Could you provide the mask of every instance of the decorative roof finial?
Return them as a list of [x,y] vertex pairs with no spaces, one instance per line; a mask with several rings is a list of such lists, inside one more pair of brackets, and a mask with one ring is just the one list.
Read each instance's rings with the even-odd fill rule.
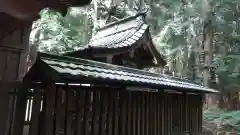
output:
[[135,0],[134,4],[134,8],[133,9],[135,10],[136,14],[137,15],[141,14],[142,16],[143,14],[144,18],[149,10],[149,8],[144,5],[141,5],[139,2],[138,4]]

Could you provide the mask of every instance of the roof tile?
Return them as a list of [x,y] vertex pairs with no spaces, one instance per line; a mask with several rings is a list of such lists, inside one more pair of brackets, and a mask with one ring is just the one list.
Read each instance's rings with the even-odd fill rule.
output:
[[[121,24],[117,24],[107,28],[99,30],[91,40],[90,39],[89,46],[92,48],[117,48],[126,47],[126,45],[123,46],[120,44],[117,43],[127,42],[127,46],[130,46],[136,42],[137,42],[138,39],[143,36],[148,27],[148,25],[143,22],[142,17],[143,16],[138,16],[138,17],[128,21]],[[137,19],[140,18],[140,20]],[[136,40],[131,40],[134,39]]]
[[[110,24],[99,29],[95,35],[91,39],[86,47],[80,48],[76,51],[68,52],[63,55],[67,56],[80,57],[84,57],[93,56],[90,58],[97,56],[98,58],[97,54],[99,54],[104,57],[112,53],[115,54],[121,54],[138,47],[141,46],[146,47],[146,46],[150,47],[152,51],[150,51],[151,55],[157,60],[157,63],[151,63],[150,65],[160,65],[164,66],[166,63],[163,56],[156,48],[153,44],[150,37],[148,38],[144,38],[149,35],[149,26],[145,23],[144,19],[145,13],[141,13],[134,16],[132,16]],[[145,44],[139,43],[143,40],[141,39],[147,39],[149,44]],[[147,43],[145,41],[145,40],[143,42]]]
[[109,82],[110,81],[116,81],[120,84],[124,82],[128,82],[137,85],[141,86],[142,85],[146,85],[150,87],[155,87],[159,88],[163,86],[171,87],[180,89],[185,90],[183,89],[188,89],[197,91],[208,92],[216,92],[218,91],[212,89],[206,88],[200,85],[184,80],[161,74],[152,73],[136,69],[113,65],[105,63],[97,62],[88,60],[66,57],[53,55],[45,54],[38,60],[45,63],[44,65],[47,65],[47,68],[50,68],[56,71],[60,76],[62,75],[66,75],[66,74],[72,79],[76,78],[75,79],[83,77],[88,77],[88,79],[93,79],[91,80],[100,79],[103,81]]

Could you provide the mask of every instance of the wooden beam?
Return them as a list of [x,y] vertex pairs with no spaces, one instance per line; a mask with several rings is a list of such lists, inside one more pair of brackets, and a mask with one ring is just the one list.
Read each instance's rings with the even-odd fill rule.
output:
[[140,113],[141,125],[140,126],[141,130],[141,134],[139,135],[144,135],[145,129],[145,123],[144,110],[145,112],[144,106],[145,100],[144,102],[145,97],[144,99],[145,94],[144,96],[145,92],[140,92],[139,102],[140,106],[139,105],[140,109]]
[[35,89],[35,92],[33,96],[33,101],[32,112],[31,119],[32,117],[31,121],[29,135],[38,135],[39,133],[39,129],[40,131],[39,126],[40,128],[39,122],[40,110],[41,106],[42,94],[40,89]]
[[122,134],[120,135],[126,135],[126,130],[125,130],[127,123],[127,117],[126,119],[127,115],[126,117],[127,113],[127,101],[126,103],[128,96],[127,98],[127,93],[129,92],[123,91],[122,90],[123,95],[120,96],[122,96],[122,100],[123,100],[121,104],[122,108],[121,106],[121,116],[122,114],[121,118],[122,116],[121,123],[122,126],[121,127],[121,132]]
[[166,100],[165,94],[163,94],[161,100],[161,105],[160,103],[161,111],[161,127],[162,131],[161,129],[161,135],[164,135],[165,133],[165,98]]
[[44,115],[43,119],[44,123],[42,126],[43,126],[43,131],[44,135],[53,135],[53,126],[54,114],[53,116],[54,112],[54,105],[55,97],[56,85],[53,83],[46,83],[45,86],[44,90],[44,94],[43,111],[43,117]]
[[20,52],[25,48],[21,47],[24,46],[20,43],[21,44],[0,44],[0,50],[6,50]]
[[107,102],[106,97],[105,99],[107,93],[105,92],[107,91],[101,91],[100,94],[100,102],[101,106],[100,104],[101,107],[100,112],[99,127],[99,135],[105,135],[106,133],[106,129],[105,127],[107,114],[106,109],[106,103],[107,105],[106,100]]
[[21,28],[21,37],[20,41],[23,46],[23,50],[21,52],[19,64],[18,75],[18,79],[21,80],[22,80],[27,72],[28,65],[27,58],[29,54],[29,50],[30,46],[29,43],[29,39],[32,28],[32,22],[28,22],[30,23],[25,23]]
[[67,88],[64,90],[66,91],[65,100],[65,116],[64,131],[65,135],[70,135],[72,133],[71,128],[72,130],[71,126],[72,120],[73,118],[71,112],[69,111],[71,106],[71,99],[73,98],[72,96],[71,89]]
[[149,111],[150,99],[149,92],[147,92],[145,96],[146,96],[145,101],[146,101],[145,104],[145,121],[146,119],[145,123],[146,121],[146,126],[145,135],[151,135],[149,134],[150,130],[149,132],[150,129],[149,126],[150,128],[149,124],[150,120],[149,122]]
[[21,86],[21,82],[19,81],[14,81],[4,80],[0,80],[0,86],[11,86],[13,88],[19,88]]
[[107,63],[110,63],[110,65],[113,61],[113,55],[107,55],[106,58]]
[[113,95],[113,91],[108,91],[108,110],[107,108],[108,113],[107,128],[107,133],[105,134],[110,135],[112,135],[113,131],[112,126],[113,128],[113,110],[114,112],[113,103],[113,99],[114,101]]
[[158,135],[157,130],[158,129],[157,124],[157,94],[154,93],[153,96],[153,118],[154,116],[153,121],[154,121],[153,124],[154,135]]
[[147,43],[147,47],[152,55],[157,61],[157,64],[155,65],[161,65],[159,66],[163,67],[167,64],[165,60],[164,60],[162,55],[158,52],[152,42],[145,42]]
[[90,134],[88,128],[89,130],[89,117],[90,109],[89,111],[90,104],[91,100],[90,102],[91,92],[89,91],[85,91],[84,106],[83,121],[83,126],[82,124],[83,128],[82,133],[84,135],[88,135]]
[[54,135],[60,135],[61,127],[61,115],[62,111],[61,106],[61,98],[62,94],[61,96],[62,93],[60,92],[64,91],[62,89],[57,87],[56,89],[55,98],[55,106],[54,104],[55,111],[54,118],[55,116],[54,125]]
[[24,124],[26,111],[27,99],[28,88],[27,85],[23,84],[23,86],[19,89],[17,98],[16,105],[14,120],[13,127],[11,128],[14,128],[13,133],[13,135],[22,135]]
[[118,135],[118,131],[119,133],[118,128],[118,119],[119,121],[118,117],[119,111],[118,105],[119,99],[118,101],[119,92],[114,92],[113,95],[113,122],[112,127],[113,131],[112,129],[114,135]]
[[124,102],[125,96],[124,97],[124,93],[125,92],[121,91],[119,93],[119,116],[118,114],[119,118],[118,125],[119,125],[118,128],[119,132],[118,130],[119,135],[125,135],[124,131],[124,127],[125,123],[124,125],[126,115],[125,117],[124,114],[125,116],[124,111],[124,104],[125,106]]
[[133,92],[128,92],[127,97],[128,101],[127,99],[127,111],[128,109],[127,114],[127,121],[126,134],[128,135],[132,135],[132,132],[131,134],[132,130],[131,124],[132,116],[132,112],[131,114],[132,110],[131,103],[132,102],[131,95]]
[[8,105],[10,97],[9,98],[8,92],[9,92],[11,87],[9,86],[11,85],[4,85],[4,83],[2,84],[0,84],[0,103],[1,101],[0,107],[0,111],[1,109],[0,114],[0,134],[5,135],[6,135],[8,131],[7,130],[8,123],[7,122],[7,118],[9,111],[9,107]]
[[136,113],[136,92],[132,92],[131,97],[132,101],[131,99],[132,102],[131,103],[132,112],[131,110],[132,116],[132,121],[131,119],[132,129],[132,135],[137,135],[136,128],[137,130],[136,122],[137,124],[136,120],[137,122]]
[[93,99],[92,104],[93,102],[92,107],[92,125],[91,123],[92,128],[91,135],[97,135],[99,132],[99,125],[98,127],[99,122],[98,118],[102,116],[99,115],[99,109],[101,104],[99,103],[100,99],[99,98],[100,94],[99,96],[99,91],[95,91],[94,93],[93,91]]
[[82,121],[84,110],[84,102],[85,104],[84,99],[86,98],[84,92],[85,91],[80,91],[78,88],[77,91],[75,92],[77,92],[76,107],[76,124],[75,135],[77,135],[82,134],[83,130],[83,121]]

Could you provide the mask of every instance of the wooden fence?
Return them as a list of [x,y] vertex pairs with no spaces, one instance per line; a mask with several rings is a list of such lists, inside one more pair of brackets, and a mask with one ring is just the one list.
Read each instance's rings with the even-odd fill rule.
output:
[[[25,118],[24,135],[72,135],[179,135],[188,132],[193,135],[194,135],[202,131],[202,95],[189,94],[185,93],[148,92],[131,91],[109,88],[97,88],[92,87],[87,88],[79,87],[56,87],[54,86],[49,89],[32,89],[28,91],[28,96],[25,108]],[[13,127],[9,126],[9,135],[13,134]],[[15,109],[13,109],[11,115],[13,118]],[[13,106],[16,96],[16,94],[13,98]],[[15,121],[11,118],[10,123],[11,121]]]

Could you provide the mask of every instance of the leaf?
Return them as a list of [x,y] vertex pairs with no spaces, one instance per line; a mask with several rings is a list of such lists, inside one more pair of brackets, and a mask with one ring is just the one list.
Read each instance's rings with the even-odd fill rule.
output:
[[229,58],[235,59],[239,61],[240,63],[240,55],[228,55]]
[[233,78],[240,78],[240,73],[235,73],[237,72],[230,74],[229,76]]

